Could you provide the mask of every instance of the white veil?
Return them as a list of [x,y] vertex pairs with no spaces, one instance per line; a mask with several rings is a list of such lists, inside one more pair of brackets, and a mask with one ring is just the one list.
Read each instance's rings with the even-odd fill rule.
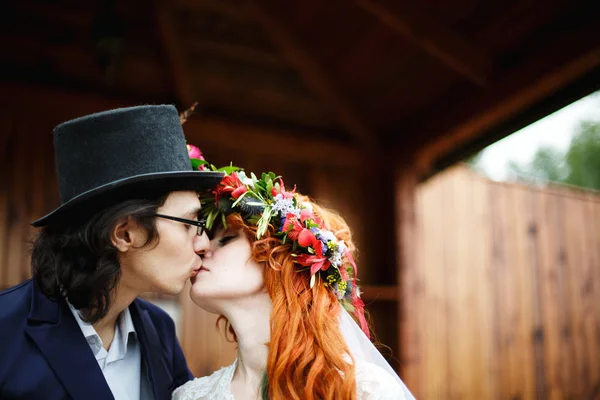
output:
[[405,399],[410,400],[416,400],[398,375],[368,338],[355,321],[344,308],[340,305],[341,310],[340,317],[340,330],[349,348],[351,353],[355,360],[362,360],[374,364],[383,369],[397,381],[400,385]]

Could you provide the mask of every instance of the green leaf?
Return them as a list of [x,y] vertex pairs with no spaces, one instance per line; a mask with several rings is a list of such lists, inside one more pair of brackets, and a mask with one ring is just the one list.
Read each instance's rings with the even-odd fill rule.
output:
[[207,228],[211,228],[215,220],[219,213],[219,212],[215,207],[210,213],[207,218]]
[[230,175],[234,172],[242,170],[241,169],[241,168],[233,166],[226,166],[224,167],[220,167],[215,171],[227,173],[225,174]]
[[194,158],[192,158],[190,159],[192,166],[192,167],[194,170],[198,170],[199,167],[204,165],[208,165],[209,164],[207,161]]
[[270,219],[272,214],[272,210],[270,206],[266,206],[260,219],[257,225],[257,238],[259,239],[266,233]]
[[350,313],[354,313],[354,307],[350,302],[346,301],[342,301],[342,306]]

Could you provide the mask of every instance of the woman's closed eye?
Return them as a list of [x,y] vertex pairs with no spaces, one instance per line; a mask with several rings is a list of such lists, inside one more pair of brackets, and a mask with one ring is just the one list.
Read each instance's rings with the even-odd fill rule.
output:
[[220,239],[218,241],[220,247],[225,246],[225,245],[238,237],[237,233],[236,235],[230,235],[224,236]]

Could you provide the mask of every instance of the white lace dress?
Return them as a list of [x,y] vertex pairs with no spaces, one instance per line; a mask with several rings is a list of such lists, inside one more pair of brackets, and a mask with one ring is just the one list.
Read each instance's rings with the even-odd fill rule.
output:
[[[364,361],[356,363],[356,372],[357,396],[358,400],[400,400],[405,399],[402,388],[397,381],[381,368],[373,364]],[[209,376],[197,378],[176,389],[173,393],[172,400],[235,400],[230,390],[231,383],[237,363],[237,359],[232,365],[220,369]]]

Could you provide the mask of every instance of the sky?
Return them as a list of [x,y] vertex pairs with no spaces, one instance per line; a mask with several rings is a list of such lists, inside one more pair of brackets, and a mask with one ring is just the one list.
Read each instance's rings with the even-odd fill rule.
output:
[[526,164],[531,161],[537,149],[542,146],[551,146],[564,151],[568,149],[572,137],[582,120],[593,120],[600,121],[600,90],[567,106],[491,145],[484,149],[478,165],[491,179],[502,181],[509,179],[508,166],[510,159],[522,164]]

